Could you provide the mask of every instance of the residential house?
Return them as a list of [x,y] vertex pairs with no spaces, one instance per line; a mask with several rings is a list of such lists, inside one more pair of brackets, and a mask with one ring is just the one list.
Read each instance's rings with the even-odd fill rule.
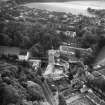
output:
[[61,45],[59,48],[60,52],[63,53],[73,55],[75,54],[75,49],[72,48],[72,47],[64,45]]
[[72,31],[65,31],[64,33],[65,35],[73,38],[76,37],[76,32]]
[[59,58],[60,54],[60,52],[61,51],[52,49],[48,51],[48,60],[49,64],[55,64],[56,58]]
[[30,56],[30,52],[26,51],[28,52],[25,54],[20,54],[18,55],[18,59],[21,61],[27,61],[28,60]]
[[94,78],[92,79],[91,80],[89,74],[87,77],[89,78],[89,82],[90,84],[89,85],[95,90],[99,93],[102,94],[104,100],[105,96],[105,70],[101,69],[103,70],[95,71],[93,71],[92,74]]
[[32,63],[32,67],[36,70],[41,66],[41,60],[37,59],[31,59],[27,60],[31,63]]
[[48,61],[49,63],[53,63],[54,65],[55,61],[55,59],[54,61],[55,50],[51,49],[53,50],[49,50],[48,53],[48,58],[49,56]]
[[64,33],[68,40],[67,39],[68,43],[77,43],[76,32],[72,31],[65,31]]
[[89,54],[87,53],[92,53],[92,49],[90,48],[87,49],[74,47],[69,46],[61,45],[59,49],[61,53],[62,52],[70,54],[75,54],[76,51],[80,51],[80,53],[84,53]]

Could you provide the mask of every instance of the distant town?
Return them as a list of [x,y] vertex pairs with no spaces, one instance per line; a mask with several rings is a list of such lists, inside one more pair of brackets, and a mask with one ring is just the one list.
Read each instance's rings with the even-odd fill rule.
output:
[[81,14],[77,15],[70,13],[44,10],[35,8],[31,8],[24,6],[22,2],[20,4],[15,0],[11,0],[5,1],[0,2],[0,105],[105,105],[105,9],[98,10],[90,8],[86,8],[88,13],[95,15],[92,17],[85,16]]

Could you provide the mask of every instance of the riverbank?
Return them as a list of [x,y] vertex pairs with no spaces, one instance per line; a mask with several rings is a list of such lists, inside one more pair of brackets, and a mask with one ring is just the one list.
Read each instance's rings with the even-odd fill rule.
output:
[[45,3],[35,3],[37,2],[33,3],[28,3],[24,5],[31,8],[46,9],[50,11],[65,12],[71,12],[71,13],[76,15],[81,14],[88,16],[94,16],[92,15],[91,14],[87,12],[87,8],[90,7],[96,9],[101,9],[105,8],[104,5],[105,7],[105,1],[73,1],[69,2],[62,2],[64,3],[60,2],[59,3],[57,2],[49,3],[51,2]]

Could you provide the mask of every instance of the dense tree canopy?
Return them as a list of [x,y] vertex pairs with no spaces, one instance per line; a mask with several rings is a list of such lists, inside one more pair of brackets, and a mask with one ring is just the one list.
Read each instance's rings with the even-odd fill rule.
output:
[[[45,54],[45,53],[47,50],[52,48],[57,49],[62,42],[67,42],[68,44],[68,37],[63,33],[66,31],[70,31],[72,30],[66,27],[69,27],[70,20],[75,19],[76,16],[64,13],[54,12],[50,12],[53,16],[53,18],[49,19],[48,20],[49,16],[47,13],[48,11],[47,12],[43,14],[43,10],[39,10],[36,12],[40,14],[37,16],[40,17],[44,16],[44,20],[43,19],[39,21],[38,19],[33,22],[33,19],[36,19],[37,17],[35,17],[35,11],[32,9],[25,7],[22,8],[22,10],[21,9],[19,10],[20,6],[19,8],[16,3],[11,1],[7,4],[2,5],[2,8],[0,8],[0,45],[4,45],[15,46],[22,48],[34,50],[33,52],[36,54],[36,53],[40,55],[39,51],[40,52],[41,50],[43,52],[42,55]],[[77,36],[79,40],[81,47],[86,48],[90,48],[94,49],[94,52],[96,52],[100,49],[97,48],[101,48],[105,45],[104,40],[105,40],[104,35],[105,33],[103,25],[97,26],[95,22],[92,21],[96,19],[94,18],[87,17],[85,16],[79,15],[80,21],[76,23],[74,28],[76,31]],[[67,15],[69,19],[69,22],[65,24],[64,22],[63,24],[64,15]],[[21,15],[23,10],[26,11],[31,11],[27,14],[29,15],[22,15],[22,18]],[[55,31],[60,31],[60,33],[59,34]],[[55,23],[55,16],[57,20],[56,21]],[[39,45],[41,47],[39,47],[35,45]],[[46,22],[44,22],[43,24],[42,20]],[[25,10],[23,8],[27,9]],[[46,20],[47,18],[47,22]]]

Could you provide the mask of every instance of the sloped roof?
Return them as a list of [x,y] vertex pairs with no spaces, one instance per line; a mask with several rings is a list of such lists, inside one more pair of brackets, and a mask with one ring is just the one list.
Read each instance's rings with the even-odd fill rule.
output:
[[75,34],[76,36],[76,32],[72,31],[66,31],[65,34],[71,36],[71,37]]
[[49,64],[46,69],[46,70],[43,75],[46,76],[52,73],[54,68],[54,65],[53,64]]
[[75,50],[78,50],[82,52],[80,53],[88,52],[86,53],[90,52],[88,53],[93,52],[89,49],[87,49],[74,47],[63,45],[61,46],[60,47],[60,51],[62,51],[66,52],[64,51],[69,52],[75,52]]

